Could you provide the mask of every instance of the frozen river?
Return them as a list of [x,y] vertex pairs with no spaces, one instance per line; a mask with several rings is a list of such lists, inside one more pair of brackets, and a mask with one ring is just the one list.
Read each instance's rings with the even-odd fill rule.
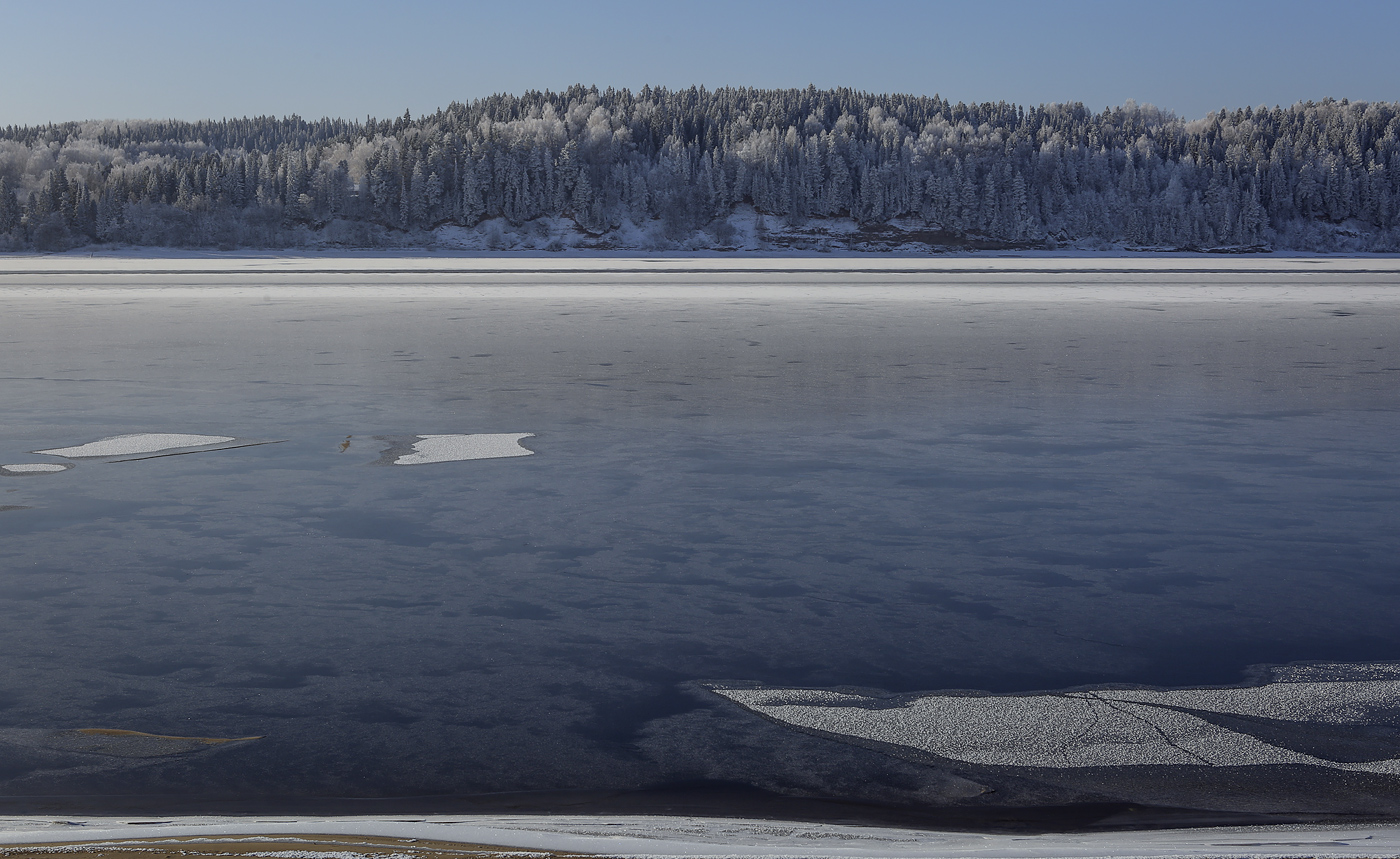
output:
[[[1400,683],[1400,527],[1400,261],[1366,261],[771,261],[760,263],[473,261],[144,262],[46,258],[0,262],[0,790],[13,808],[62,808],[75,795],[209,799],[519,794],[534,808],[623,791],[665,790],[755,798],[757,791],[917,808],[1124,802],[1235,810],[1400,812]],[[1376,681],[1349,710],[1224,702],[1192,692],[1102,692],[1114,683],[1189,689],[1285,680],[1294,687]],[[1034,752],[991,735],[1028,718],[1048,720]],[[996,692],[977,708],[912,694],[939,690]],[[1344,663],[1268,674],[1249,665]],[[1169,709],[1210,724],[1152,722]]]

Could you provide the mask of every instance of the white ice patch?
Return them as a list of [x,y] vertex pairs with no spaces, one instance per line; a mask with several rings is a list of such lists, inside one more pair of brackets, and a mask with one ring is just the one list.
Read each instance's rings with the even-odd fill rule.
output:
[[1185,765],[1220,767],[1274,764],[1303,764],[1357,772],[1400,775],[1400,758],[1340,763],[1295,751],[1222,726],[1185,710],[1324,725],[1368,724],[1374,713],[1400,707],[1400,679],[1275,682],[1257,687],[1167,690],[1097,690],[1035,695],[926,695],[899,701],[818,690],[788,689],[713,689],[716,693],[752,711],[797,728],[912,748],[947,758],[980,765],[1061,768],[1108,766]]
[[394,465],[415,465],[456,461],[526,456],[535,453],[519,444],[521,439],[533,437],[534,433],[500,433],[496,434],[445,434],[416,436],[420,440],[412,445],[413,452],[401,456],[394,460]]
[[234,441],[235,437],[187,434],[161,433],[138,433],[111,437],[81,445],[63,448],[34,451],[34,453],[72,458],[87,458],[156,453],[169,450],[218,444]]
[[0,465],[0,471],[11,474],[23,475],[56,473],[68,470],[69,466],[55,463],[23,463],[19,464],[6,464]]

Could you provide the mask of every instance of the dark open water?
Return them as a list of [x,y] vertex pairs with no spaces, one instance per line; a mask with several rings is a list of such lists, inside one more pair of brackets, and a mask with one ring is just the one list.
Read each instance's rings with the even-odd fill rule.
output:
[[[364,797],[647,789],[713,783],[872,802],[940,804],[960,789],[912,765],[784,730],[706,694],[696,681],[750,681],[781,686],[1022,691],[1111,682],[1169,685],[1235,684],[1251,663],[1400,660],[1400,341],[1400,303],[1329,280],[1325,301],[1271,293],[1160,302],[1145,282],[1089,299],[867,287],[683,289],[367,289],[51,290],[0,294],[0,463],[60,461],[26,452],[137,431],[220,434],[282,443],[125,463],[83,462],[60,474],[0,481],[0,796]],[[531,458],[372,468],[389,435],[530,431]],[[52,731],[96,727],[185,736],[266,738],[172,757],[125,757],[56,750]]]

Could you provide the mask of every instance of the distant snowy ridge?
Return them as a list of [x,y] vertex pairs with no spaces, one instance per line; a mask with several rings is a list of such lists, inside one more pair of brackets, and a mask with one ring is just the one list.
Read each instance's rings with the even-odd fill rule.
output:
[[562,92],[491,96],[417,118],[359,122],[266,118],[197,122],[90,122],[0,129],[0,249],[56,250],[102,242],[184,247],[456,247],[485,249],[798,250],[986,249],[1108,246],[1241,252],[1275,248],[1337,252],[1400,251],[1400,104],[1334,101],[1218,112],[1192,122],[1134,102],[1095,113],[1076,103],[1023,107],[1002,102],[968,105],[933,96],[870,94],[850,90],[644,89],[637,92],[576,86]]

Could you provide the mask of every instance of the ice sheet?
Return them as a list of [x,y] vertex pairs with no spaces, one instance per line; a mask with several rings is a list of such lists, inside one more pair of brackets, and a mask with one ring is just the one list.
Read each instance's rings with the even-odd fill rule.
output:
[[819,690],[714,688],[715,693],[766,717],[801,729],[907,747],[971,764],[1047,768],[1172,765],[1223,767],[1277,764],[1301,764],[1357,772],[1400,775],[1400,763],[1389,744],[1377,744],[1373,760],[1333,761],[1281,747],[1210,721],[1210,713],[1323,725],[1365,724],[1373,711],[1393,710],[1400,701],[1400,680],[1291,682],[1227,689],[1108,689],[1036,695],[931,694],[902,701]]
[[[912,805],[953,791],[906,760],[785,728],[716,699],[678,700],[676,678],[761,678],[775,685],[1030,689],[1080,682],[1231,683],[1246,664],[1280,653],[1371,659],[1370,642],[1393,642],[1397,465],[1390,456],[1400,419],[1393,358],[1400,280],[1304,274],[1158,278],[1150,275],[646,275],[629,276],[472,280],[470,275],[116,276],[69,289],[0,290],[0,308],[15,335],[0,346],[6,377],[6,461],[27,462],[21,451],[148,429],[258,431],[294,442],[245,454],[164,459],[170,467],[88,467],[55,481],[8,479],[6,502],[35,507],[5,519],[7,669],[23,679],[7,686],[26,724],[102,724],[110,706],[130,708],[122,724],[165,733],[268,733],[278,738],[156,773],[117,758],[35,762],[33,773],[4,780],[5,794],[238,786],[283,795],[343,795],[370,766],[383,793],[526,791],[568,783],[604,790],[672,777]],[[1325,782],[1219,795],[1144,773],[1123,793],[1136,802],[1392,810],[1396,793],[1354,773],[1310,766]],[[396,433],[394,457],[414,454],[415,432],[535,430],[539,459],[404,469],[364,468],[375,433]],[[1232,789],[1246,774],[1225,768],[1206,775]],[[998,782],[988,801],[1026,795]],[[227,714],[228,725],[193,726],[209,714]],[[1083,795],[1082,780],[1054,795]]]

